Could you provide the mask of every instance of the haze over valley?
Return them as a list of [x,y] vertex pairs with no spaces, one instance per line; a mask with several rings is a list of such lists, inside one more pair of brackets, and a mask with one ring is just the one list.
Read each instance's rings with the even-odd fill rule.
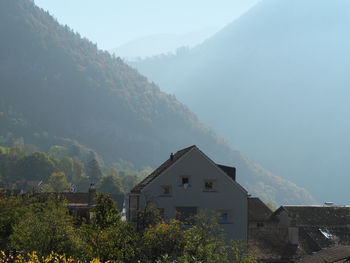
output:
[[[350,5],[345,1],[297,1],[277,0],[224,2],[223,6],[203,2],[202,12],[194,13],[199,4],[173,6],[169,16],[173,19],[175,10],[186,12],[175,23],[178,27],[171,27],[163,13],[163,23],[157,24],[161,12],[154,13],[155,18],[138,10],[133,21],[118,5],[128,10],[132,7],[114,1],[116,15],[98,5],[73,3],[70,11],[64,12],[64,2],[59,4],[42,1],[7,0],[0,3],[0,31],[2,35],[0,61],[1,96],[0,101],[0,142],[10,147],[13,139],[24,147],[31,147],[47,153],[59,147],[95,152],[107,167],[130,167],[135,170],[157,167],[171,152],[195,144],[217,162],[237,167],[237,180],[253,195],[276,204],[312,204],[331,200],[341,204],[346,203],[347,162],[349,154],[347,88],[348,50],[349,38],[345,33],[350,21],[347,15]],[[177,42],[170,37],[159,45],[152,45],[153,36],[185,35],[189,32],[198,32],[204,28],[217,28],[213,31]],[[95,17],[102,8],[107,16],[92,23],[87,17]],[[104,50],[113,50],[129,42],[123,55],[116,49],[114,55]],[[149,57],[143,60],[125,61],[118,57]],[[159,31],[150,32],[141,21],[147,21]],[[129,19],[122,22],[112,22],[115,17]],[[170,54],[150,56],[170,49]],[[74,12],[81,13],[79,19],[74,17]],[[143,8],[153,9],[151,2]]]
[[249,158],[276,174],[308,189],[319,202],[332,201],[341,204],[347,204],[348,171],[350,142],[349,138],[350,124],[348,120],[350,109],[348,101],[349,95],[350,38],[347,32],[350,25],[349,11],[350,3],[344,0],[312,0],[306,1],[264,0],[200,45],[176,55],[160,56],[130,63],[134,67],[167,92],[174,94],[192,110],[207,124],[212,127],[230,143],[234,149],[238,149]]

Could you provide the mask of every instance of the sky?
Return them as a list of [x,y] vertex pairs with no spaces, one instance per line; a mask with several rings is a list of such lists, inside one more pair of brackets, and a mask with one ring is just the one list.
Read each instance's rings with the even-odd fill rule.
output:
[[52,15],[62,24],[67,25],[71,28],[98,45],[99,49],[110,50],[133,40],[151,35],[162,34],[166,33],[171,34],[183,35],[195,31],[211,28],[221,28],[233,21],[260,0],[175,0],[82,0],[35,0],[36,5],[48,11]]

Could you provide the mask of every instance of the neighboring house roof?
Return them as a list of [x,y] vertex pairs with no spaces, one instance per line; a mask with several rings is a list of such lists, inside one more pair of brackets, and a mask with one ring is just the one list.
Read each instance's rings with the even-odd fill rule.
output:
[[256,221],[268,221],[273,212],[270,209],[264,202],[259,199],[260,198],[254,197],[255,198],[250,197],[249,199],[248,197],[248,220],[249,222]]
[[338,246],[330,248],[324,249],[312,255],[306,256],[302,258],[303,259],[297,261],[297,263],[324,263],[326,259],[327,260],[334,263],[339,262],[343,262],[348,259],[350,258],[350,246]]
[[[174,154],[171,154],[169,158],[155,170],[131,190],[131,193],[137,194],[141,192],[142,189],[150,183],[162,173],[171,166],[184,156],[185,154],[189,152],[193,149],[195,148],[202,152],[197,148],[196,144],[178,151]],[[234,181],[235,181],[236,168],[232,167],[223,165],[216,164],[214,163],[216,166]],[[204,155],[206,154],[201,153]]]
[[69,205],[74,204],[88,204],[89,202],[89,193],[79,193],[65,192],[63,193],[54,193],[56,194],[67,200],[67,201]]
[[282,211],[286,211],[289,215],[291,217],[295,220],[296,225],[301,226],[318,226],[341,225],[350,225],[350,206],[282,206],[272,214],[277,215]]
[[299,228],[299,247],[306,253],[311,253],[329,247],[336,245],[350,245],[350,206],[283,206],[274,212],[272,218],[276,218],[284,210],[292,220],[291,225]]
[[169,159],[167,160],[149,175],[132,189],[130,193],[140,193],[142,189],[157,177],[164,171],[168,168],[178,160],[184,155],[191,150],[197,146],[193,145],[191,146],[180,150],[174,154],[170,155]]

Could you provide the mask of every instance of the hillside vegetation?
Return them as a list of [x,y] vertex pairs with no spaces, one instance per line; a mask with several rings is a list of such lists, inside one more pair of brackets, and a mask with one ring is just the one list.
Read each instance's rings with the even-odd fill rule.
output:
[[[349,137],[350,127],[348,117],[350,112],[349,99],[350,38],[347,32],[350,25],[349,11],[350,2],[345,0],[264,0],[201,45],[192,49],[180,48],[176,55],[154,57],[131,64],[169,93],[173,93],[196,113],[200,119],[212,126],[242,153],[274,173],[305,187],[319,200],[331,200],[341,204],[348,203],[347,192],[347,182],[350,142]],[[220,117],[219,113],[224,113],[224,118]]]
[[103,159],[107,167],[113,167],[126,165],[139,169],[146,166],[156,167],[172,152],[189,145],[195,144],[216,161],[238,167],[238,179],[252,194],[260,195],[265,199],[280,203],[310,203],[314,200],[305,190],[268,172],[245,158],[238,152],[232,150],[228,144],[211,129],[199,122],[196,116],[173,96],[160,91],[158,87],[124,63],[121,59],[112,57],[109,53],[99,50],[96,45],[81,37],[66,26],[62,26],[50,15],[27,0],[2,0],[0,4],[0,81],[1,85],[0,108],[0,135],[5,143],[10,144],[12,138],[22,142],[24,148],[47,152],[54,147],[63,146],[70,151],[79,151],[78,145],[94,151]]

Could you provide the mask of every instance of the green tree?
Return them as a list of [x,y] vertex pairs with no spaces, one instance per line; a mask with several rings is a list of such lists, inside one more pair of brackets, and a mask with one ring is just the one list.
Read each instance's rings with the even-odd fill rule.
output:
[[102,177],[102,173],[101,168],[99,164],[96,159],[93,159],[89,161],[86,168],[86,174],[89,178],[90,182],[95,183],[97,183],[100,178]]
[[88,259],[98,257],[103,262],[107,260],[115,260],[119,262],[130,262],[135,259],[138,253],[138,236],[132,226],[127,222],[122,221],[114,201],[106,194],[100,194],[96,195],[96,207],[92,210],[93,214],[90,224],[86,224],[81,227],[82,238],[84,241],[84,252]]
[[97,189],[100,193],[101,192],[112,194],[123,194],[123,190],[121,182],[121,179],[115,174],[110,172],[106,175],[103,175],[97,185]]
[[58,171],[64,172],[64,173],[66,176],[68,181],[72,181],[72,180],[74,173],[74,162],[72,158],[68,157],[64,157],[59,161],[57,169],[58,169]]
[[56,171],[56,164],[54,159],[45,153],[41,152],[36,152],[29,155],[19,160],[17,168],[16,177],[19,178],[23,178],[27,180],[38,180],[47,181],[52,173]]
[[13,226],[13,231],[10,237],[10,248],[22,251],[28,253],[33,251],[37,251],[39,255],[47,256],[53,251],[60,254],[74,255],[78,253],[80,242],[73,227],[72,218],[68,213],[67,204],[64,202],[52,196],[45,201],[32,203],[28,208],[20,221]]
[[123,188],[125,193],[129,193],[132,188],[138,183],[138,176],[134,174],[128,174],[123,177],[122,177],[121,181],[122,185]]
[[48,186],[48,191],[53,192],[65,192],[69,190],[70,185],[67,180],[64,172],[60,172],[56,173],[52,173],[52,174],[49,179]]
[[0,192],[0,250],[5,250],[9,240],[9,236],[11,235],[13,230],[13,226],[19,222],[23,217],[24,212],[25,214],[25,206],[23,206],[24,201],[21,197],[13,195],[7,196],[5,192]]
[[73,172],[72,183],[78,186],[78,190],[84,192],[88,190],[90,184],[88,176],[85,174],[84,170],[84,166],[82,162],[76,157],[74,157],[73,160]]
[[177,220],[173,219],[167,223],[163,221],[153,226],[151,225],[146,229],[143,235],[143,251],[147,254],[147,258],[153,262],[158,258],[163,255],[168,255],[172,257],[178,257],[183,255],[183,251],[186,241],[184,238],[183,232],[184,224]]
[[228,248],[228,254],[229,254],[228,258],[230,262],[239,263],[257,263],[257,257],[254,253],[253,251],[249,250],[246,243],[239,241],[231,241],[230,245]]
[[217,221],[217,216],[213,215],[210,211],[206,211],[194,216],[192,220],[191,219],[192,226],[185,231],[184,232],[184,237],[186,240],[186,244],[184,248],[184,255],[183,257],[187,260],[194,259],[199,262],[218,263],[224,262],[227,258],[227,249],[225,240],[225,236],[223,230],[219,225]]

